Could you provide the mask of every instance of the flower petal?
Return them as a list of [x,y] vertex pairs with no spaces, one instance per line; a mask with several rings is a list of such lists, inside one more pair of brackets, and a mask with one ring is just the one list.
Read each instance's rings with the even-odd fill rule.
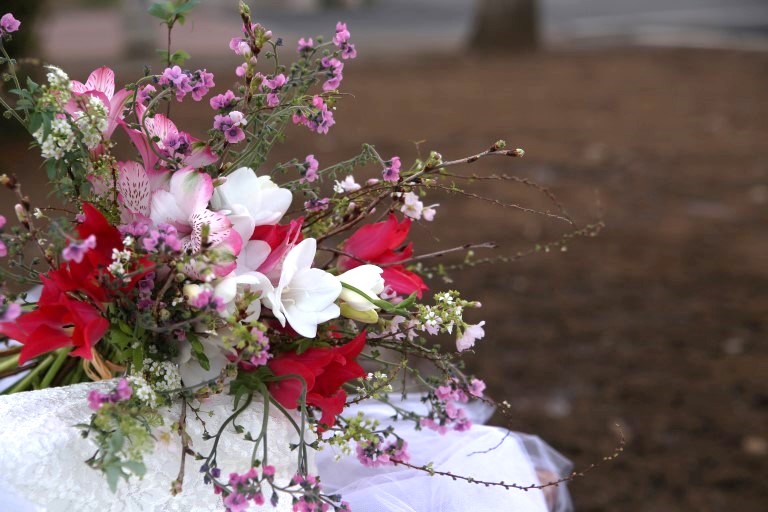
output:
[[189,217],[196,213],[206,209],[209,201],[213,192],[213,186],[211,178],[208,174],[189,168],[176,171],[172,174],[170,185],[170,192],[174,197],[180,209]]
[[114,96],[115,86],[115,76],[114,71],[107,67],[103,66],[93,71],[84,85],[86,91],[98,91],[104,94],[109,100]]
[[120,200],[125,208],[131,212],[145,216],[149,216],[151,201],[151,192],[149,179],[143,166],[136,162],[118,162],[119,176],[117,187],[120,194]]

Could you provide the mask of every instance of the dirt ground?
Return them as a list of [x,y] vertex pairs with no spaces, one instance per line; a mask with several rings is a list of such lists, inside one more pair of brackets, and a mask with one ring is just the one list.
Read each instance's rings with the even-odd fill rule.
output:
[[[539,434],[582,468],[612,452],[617,444],[617,424],[627,438],[622,456],[569,485],[579,511],[763,511],[768,507],[768,344],[768,222],[768,54],[708,51],[618,50],[475,60],[461,56],[348,64],[344,89],[353,94],[337,110],[338,125],[323,139],[296,131],[275,156],[281,160],[314,152],[321,164],[353,155],[362,142],[373,142],[384,155],[398,154],[406,161],[416,156],[414,141],[451,159],[476,153],[500,138],[527,151],[523,160],[487,159],[464,170],[484,174],[502,172],[528,178],[550,187],[582,226],[600,216],[607,226],[598,237],[569,242],[567,252],[541,253],[512,264],[476,267],[456,279],[466,296],[483,301],[487,335],[469,364],[488,380],[491,394],[512,404],[510,428]],[[497,254],[510,254],[559,237],[567,229],[558,222],[464,198],[434,197],[441,204],[435,224],[414,229],[417,251],[491,239],[502,244]],[[481,194],[541,207],[537,192],[512,183],[480,182],[471,186]],[[21,144],[4,144],[1,170],[37,174],[35,156],[20,153]]]

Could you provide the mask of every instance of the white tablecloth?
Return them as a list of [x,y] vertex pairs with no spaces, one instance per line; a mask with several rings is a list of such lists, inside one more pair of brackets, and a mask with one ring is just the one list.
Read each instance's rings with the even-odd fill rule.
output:
[[[187,460],[184,493],[176,497],[169,495],[170,482],[176,477],[180,452],[178,437],[174,434],[147,461],[149,472],[142,481],[120,482],[117,494],[111,494],[102,475],[87,467],[84,462],[95,449],[72,425],[87,421],[91,414],[85,397],[94,383],[0,397],[0,512],[211,512],[224,510],[219,497],[214,495],[210,486],[203,485],[198,461]],[[564,485],[559,487],[548,497],[556,503],[549,508],[542,490],[507,490],[456,481],[399,466],[389,466],[373,469],[364,467],[353,457],[340,457],[329,448],[317,455],[317,467],[326,491],[341,493],[355,512],[488,512],[504,510],[519,512],[567,512],[573,509]],[[507,431],[500,428],[476,425],[468,432],[450,432],[442,436],[430,430],[415,431],[410,424],[398,425],[398,433],[405,438],[414,464],[434,463],[435,469],[485,480],[522,484],[539,483],[538,474],[549,473],[547,478],[569,474],[570,463],[536,437]],[[270,457],[281,478],[289,478],[295,470],[295,456],[285,448],[297,436],[278,411],[269,423],[269,440],[275,448]],[[231,432],[222,443],[219,465],[225,471],[245,472],[250,454],[250,445]],[[216,414],[206,421],[210,431],[229,415],[230,398],[222,396],[205,405]],[[355,406],[345,414],[355,414],[360,410],[387,425],[391,413],[384,405],[373,402]],[[261,424],[261,407],[257,403],[237,422],[256,432]],[[204,451],[200,425],[190,418],[188,428],[198,450]],[[483,423],[491,411],[481,407],[468,410],[474,422]],[[178,407],[167,414],[166,429],[178,416]],[[401,405],[414,410],[424,406],[416,399]],[[278,509],[267,507],[259,510],[291,510],[285,498]]]

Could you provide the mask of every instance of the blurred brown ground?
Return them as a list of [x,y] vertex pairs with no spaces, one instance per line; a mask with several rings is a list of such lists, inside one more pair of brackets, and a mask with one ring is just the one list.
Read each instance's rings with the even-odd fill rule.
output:
[[[353,94],[338,107],[336,127],[324,138],[291,129],[288,143],[276,149],[276,161],[314,153],[322,164],[351,156],[363,142],[372,142],[385,155],[399,154],[406,162],[416,156],[415,141],[452,159],[480,151],[499,138],[527,151],[524,160],[488,159],[464,170],[468,173],[506,172],[550,186],[578,221],[585,224],[601,214],[608,226],[599,237],[569,243],[568,251],[536,255],[513,264],[479,267],[457,276],[455,286],[485,305],[473,320],[485,319],[487,334],[469,364],[487,379],[492,396],[512,403],[511,429],[537,433],[582,467],[614,451],[618,423],[628,440],[623,456],[570,485],[578,511],[763,511],[768,504],[768,345],[768,264],[768,54],[669,50],[605,50],[579,53],[554,53],[503,59],[429,58],[348,64],[344,89]],[[429,197],[441,204],[435,223],[414,228],[413,235],[418,252],[473,241],[495,240],[503,246],[495,252],[508,254],[560,236],[564,225],[465,198]],[[0,140],[0,172],[16,172],[41,201],[46,192],[37,152],[16,139]],[[541,207],[538,193],[517,185],[482,182],[471,186],[479,193]],[[210,126],[210,112],[204,103],[176,120],[183,128],[200,134]],[[228,86],[229,65],[217,73],[219,89]],[[119,77],[137,76],[141,67],[124,66]],[[0,203],[5,214],[12,208],[12,199],[6,194]],[[73,78],[84,79],[89,69],[68,70]]]

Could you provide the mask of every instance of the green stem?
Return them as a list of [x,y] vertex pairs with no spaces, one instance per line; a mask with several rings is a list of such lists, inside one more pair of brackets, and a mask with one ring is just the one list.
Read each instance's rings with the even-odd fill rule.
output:
[[6,371],[18,366],[19,354],[15,354],[10,356],[6,359],[0,360],[0,372]]
[[33,369],[26,376],[3,392],[5,394],[15,393],[24,390],[33,385],[35,379],[53,363],[54,359],[54,355],[49,355],[37,366]]
[[43,389],[48,388],[55,377],[65,362],[68,355],[71,349],[64,348],[57,351],[58,354],[50,369],[46,374],[40,384],[40,388]]

